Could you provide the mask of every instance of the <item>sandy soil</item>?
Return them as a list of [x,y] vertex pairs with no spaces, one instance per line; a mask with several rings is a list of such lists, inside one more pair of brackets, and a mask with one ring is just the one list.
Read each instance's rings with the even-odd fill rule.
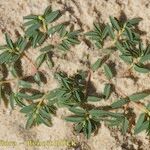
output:
[[[53,117],[53,126],[49,128],[42,125],[29,130],[24,130],[25,121],[25,117],[19,113],[19,109],[17,108],[13,111],[10,110],[1,105],[0,112],[0,142],[2,140],[16,142],[16,147],[9,146],[5,147],[0,146],[0,150],[40,150],[66,150],[70,149],[83,150],[150,150],[150,145],[148,137],[143,133],[136,136],[129,134],[122,136],[118,130],[109,128],[103,124],[96,135],[93,135],[88,141],[81,135],[74,134],[72,124],[64,122],[62,118],[68,114],[67,110],[61,108],[57,113],[57,117]],[[150,0],[0,0],[0,44],[5,43],[3,33],[8,31],[15,40],[18,32],[23,35],[23,30],[22,26],[23,20],[23,16],[33,13],[38,14],[42,13],[45,8],[50,4],[55,9],[65,10],[65,13],[60,20],[60,22],[69,21],[77,28],[82,28],[85,32],[92,28],[94,21],[98,19],[102,22],[107,22],[110,15],[120,18],[126,18],[140,17],[144,20],[140,23],[139,28],[143,33],[142,37],[145,41],[149,39],[150,35],[149,28],[150,30]],[[44,90],[56,88],[57,84],[52,75],[53,72],[58,68],[72,74],[81,69],[86,69],[86,67],[82,64],[80,60],[84,60],[86,54],[88,54],[92,63],[99,57],[103,55],[102,51],[94,50],[88,46],[85,42],[81,42],[81,44],[72,48],[70,52],[68,52],[66,59],[55,56],[53,58],[56,66],[48,72],[48,82],[51,84],[47,84]],[[114,54],[111,59],[116,64],[115,67],[117,71],[117,75],[115,83],[126,95],[131,94],[137,91],[141,91],[145,89],[150,89],[150,75],[143,75],[136,73],[134,74],[138,79],[136,83],[132,80],[133,79],[120,77],[121,71],[128,67],[121,61],[118,61],[118,55]],[[50,141],[72,140],[78,142],[76,148],[69,148],[66,146],[33,147],[26,145],[29,140]],[[99,71],[93,74],[92,79],[93,84],[98,92],[102,91],[103,87],[103,76],[98,76],[102,73],[100,69]],[[29,50],[29,54],[34,60],[37,56],[37,49],[35,50]],[[113,93],[109,101],[111,102],[117,97]],[[27,65],[25,69],[26,74],[31,70]],[[139,111],[135,109],[135,113],[138,115]],[[47,69],[45,65],[43,69]],[[102,105],[106,104],[104,101]]]

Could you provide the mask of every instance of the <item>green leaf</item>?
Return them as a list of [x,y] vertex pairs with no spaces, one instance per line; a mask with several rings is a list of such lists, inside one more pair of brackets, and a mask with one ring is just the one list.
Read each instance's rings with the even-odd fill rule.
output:
[[60,35],[60,37],[65,37],[68,33],[68,31],[66,29],[66,25],[61,24],[63,25],[60,26],[60,30],[58,31]]
[[79,35],[81,31],[79,30],[74,30],[76,31],[69,32],[67,33],[67,37],[73,39],[77,38]]
[[18,97],[18,95],[14,93],[13,96],[13,98],[18,106],[22,107],[26,106],[22,99],[23,98]]
[[77,108],[75,108],[73,107],[69,109],[70,111],[80,116],[81,116],[85,115],[86,111],[86,110],[79,108],[81,109]]
[[134,18],[129,20],[128,19],[127,24],[135,26],[135,25],[139,24],[139,22],[143,19],[141,18]]
[[68,38],[67,40],[71,45],[80,44],[80,41],[78,39],[72,38]]
[[144,65],[140,64],[135,64],[134,67],[135,71],[142,73],[149,73],[150,71],[150,69],[146,68]]
[[102,117],[110,116],[113,117],[117,117],[115,118],[119,117],[123,117],[123,115],[119,113],[115,113],[102,110],[99,110],[93,109],[88,112],[93,116]]
[[19,59],[20,55],[12,54],[10,54],[10,59],[9,57],[8,61],[4,62],[7,63],[11,63],[15,62]]
[[48,16],[47,14],[45,18],[48,23],[50,23],[54,21],[60,14],[60,11],[58,10],[56,11],[54,11],[48,14]]
[[87,36],[92,37],[96,36],[94,37],[98,37],[98,33],[94,32],[95,31],[90,31],[84,34]]
[[47,33],[48,35],[52,35],[56,32],[59,32],[64,25],[63,24],[59,24],[55,26],[54,26],[50,28],[49,28]]
[[44,42],[47,38],[48,37],[47,33],[42,33],[41,36],[39,36],[38,44],[40,45],[44,43]]
[[118,41],[114,43],[116,44],[115,45],[118,50],[122,53],[126,52],[126,51],[122,44],[121,45]]
[[44,118],[42,115],[39,115],[39,117],[41,121],[41,123],[45,124],[46,126],[51,127],[52,125],[51,119]]
[[103,47],[102,43],[98,42],[95,42],[95,46],[100,49]]
[[96,102],[100,101],[100,99],[101,101],[103,97],[92,96],[88,96],[87,99],[87,101]]
[[8,34],[6,32],[5,37],[8,47],[11,49],[14,49],[14,45]]
[[89,139],[91,135],[92,131],[92,125],[89,119],[87,122],[87,138]]
[[38,72],[34,75],[34,79],[39,86],[41,82],[41,78],[39,72]]
[[13,77],[17,78],[18,77],[18,73],[14,65],[13,64],[10,70],[11,73]]
[[83,117],[73,116],[71,117],[66,117],[65,120],[71,122],[81,122],[85,119]]
[[133,57],[132,56],[120,55],[119,57],[125,62],[128,64],[132,64],[133,60]]
[[121,122],[122,122],[122,118],[116,118],[114,119],[108,120],[108,125],[111,127],[116,126],[120,126]]
[[135,134],[137,134],[143,131],[143,130],[147,130],[149,127],[149,121],[148,120],[144,122],[143,123],[140,127],[137,127],[139,128],[135,130]]
[[109,18],[110,18],[111,23],[114,28],[118,31],[120,30],[120,27],[117,21],[114,17],[110,16]]
[[104,93],[103,93],[105,97],[105,99],[108,99],[109,98],[112,91],[111,92],[112,88],[112,85],[110,84],[105,84]]
[[69,50],[69,46],[66,42],[62,41],[63,42],[56,47],[59,49],[65,51]]
[[79,133],[80,133],[83,128],[83,123],[78,123],[75,127],[75,131]]
[[129,95],[129,99],[132,101],[136,101],[134,102],[141,100],[142,100],[146,97],[150,95],[150,92],[138,92],[140,93],[135,93],[130,96]]
[[41,66],[45,59],[46,55],[47,54],[41,54],[41,56],[40,54],[36,60],[36,65],[38,69],[40,66]]
[[148,55],[145,55],[140,58],[140,62],[142,63],[146,61],[150,61],[150,54],[146,54]]
[[19,46],[19,50],[23,51],[24,50],[26,49],[28,42],[27,40],[21,37],[21,43],[17,46]]
[[25,32],[27,36],[31,36],[34,32],[36,30],[40,28],[38,27],[42,26],[38,23],[36,24],[34,24],[28,28]]
[[121,107],[129,102],[129,100],[124,98],[122,98],[113,103],[111,105],[112,108],[120,108]]
[[[43,37],[45,34],[44,34],[39,31],[38,30],[35,36],[33,36],[32,45],[34,48],[39,45],[40,45],[40,41]],[[33,30],[33,32],[34,32],[34,31]]]
[[81,101],[81,97],[79,92],[77,91],[75,91],[75,95],[78,101],[80,102]]
[[6,51],[0,54],[0,64],[6,63],[9,62],[9,61],[12,56],[12,54],[7,51]]
[[113,78],[113,74],[110,68],[107,64],[104,64],[104,71],[106,76],[109,80]]
[[28,81],[19,80],[18,85],[24,88],[31,88],[32,87],[31,83],[27,82]]
[[28,113],[32,111],[33,111],[33,108],[34,110],[36,106],[33,104],[26,106],[21,109],[20,112],[23,113]]
[[140,130],[139,130],[141,127],[145,119],[145,113],[144,113],[140,114],[140,115],[136,123],[134,131],[135,134],[138,134]]
[[144,55],[146,55],[150,54],[150,44],[148,44],[144,52]]
[[93,116],[106,116],[107,114],[107,112],[102,110],[99,110],[93,109],[88,112]]
[[57,94],[59,96],[63,96],[64,92],[65,93],[64,91],[62,95],[58,89],[56,89],[51,91],[47,94],[46,93],[45,99],[46,99],[50,101],[55,100],[57,98]]
[[97,60],[91,67],[93,71],[99,70],[97,69],[100,68],[102,64],[102,60],[100,58],[98,59]]
[[112,28],[109,24],[107,24],[108,32],[111,38],[114,39],[115,39],[115,35]]
[[102,39],[105,39],[107,37],[108,33],[108,27],[106,25],[102,33]]
[[44,16],[45,16],[51,13],[52,11],[52,10],[51,6],[49,6],[45,9]]
[[43,118],[47,118],[49,121],[51,118],[50,112],[49,114],[46,110],[43,109],[40,109],[39,112],[39,113]]
[[10,99],[10,105],[13,110],[14,108],[14,98],[15,100],[14,95],[16,94],[12,93],[11,92]]
[[46,52],[53,51],[51,50],[55,47],[53,45],[50,45],[46,46],[43,48],[39,50],[42,52]]
[[99,24],[100,23],[94,23],[94,27],[96,32],[100,34],[101,34],[101,28]]
[[126,117],[123,119],[122,132],[124,135],[127,131],[129,126],[129,122],[127,118]]
[[26,22],[22,25],[27,26],[29,26],[35,24],[39,23],[38,22],[37,20],[31,20]]
[[107,34],[106,32],[104,33],[105,35],[102,34],[101,28],[99,24],[98,23],[94,23],[94,30],[92,31],[87,32],[85,35],[89,37],[89,39],[93,41],[94,45],[98,48],[102,48],[103,44],[103,40]]
[[30,15],[23,17],[23,19],[37,19],[39,17],[36,15]]
[[47,53],[46,55],[46,62],[47,66],[51,69],[54,65],[54,62],[52,61],[52,57],[51,59]]
[[30,95],[23,93],[19,93],[21,92],[17,93],[17,97],[18,96],[24,99],[30,100],[34,100],[42,98],[43,94],[41,93]]
[[34,123],[34,117],[31,115],[30,115],[27,121],[26,125],[26,129],[27,129],[31,128]]
[[133,37],[132,32],[130,28],[126,27],[125,29],[128,37],[129,39],[129,40],[133,41]]

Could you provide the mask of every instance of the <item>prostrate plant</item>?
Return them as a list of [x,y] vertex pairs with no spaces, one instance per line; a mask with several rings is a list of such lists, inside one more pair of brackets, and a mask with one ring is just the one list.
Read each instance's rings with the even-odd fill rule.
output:
[[[121,128],[123,134],[132,130],[128,127],[135,126],[134,130],[135,134],[139,133],[144,130],[149,134],[150,132],[150,108],[149,104],[145,106],[146,105],[140,103],[140,100],[144,100],[144,98],[150,95],[150,90],[142,91],[133,94],[129,96],[124,94],[117,86],[114,82],[115,80],[115,75],[109,63],[109,57],[111,53],[108,54],[102,58],[98,58],[94,64],[87,65],[87,71],[78,71],[75,75],[69,76],[64,72],[56,72],[54,75],[59,84],[57,88],[49,91],[43,91],[43,87],[46,83],[46,77],[40,69],[43,63],[46,63],[50,69],[55,65],[52,59],[53,53],[58,49],[65,53],[73,46],[80,43],[79,36],[86,36],[95,44],[97,48],[103,51],[111,50],[114,52],[119,51],[120,58],[126,63],[130,65],[128,71],[133,68],[136,71],[142,73],[149,73],[150,69],[148,65],[150,58],[150,46],[143,46],[140,36],[136,31],[136,27],[141,20],[140,18],[131,19],[124,22],[118,21],[115,17],[110,17],[110,22],[103,26],[96,23],[94,23],[94,29],[82,35],[80,30],[73,30],[64,23],[60,23],[54,22],[62,15],[60,10],[53,11],[51,7],[47,7],[43,15],[30,15],[23,18],[28,21],[24,25],[26,29],[24,37],[20,36],[16,42],[12,41],[8,34],[5,33],[6,45],[0,47],[1,52],[0,57],[1,72],[0,79],[0,99],[3,99],[5,103],[8,101],[13,110],[17,104],[21,109],[20,112],[25,114],[27,118],[26,129],[30,128],[34,126],[42,123],[48,126],[52,126],[52,116],[56,114],[57,109],[60,107],[66,107],[73,115],[65,117],[65,121],[73,122],[75,130],[79,133],[83,133],[88,139],[91,135],[91,134],[99,129],[101,122],[105,122],[109,126]],[[90,93],[89,91],[91,83],[91,77],[95,72],[102,68],[102,73],[105,73],[105,83],[103,91],[100,93]],[[41,46],[44,42],[49,44],[39,49],[41,54],[37,57],[35,63],[28,55],[28,48]],[[132,115],[128,115],[129,111],[130,103],[133,107],[137,107],[141,112],[135,125],[131,119]],[[112,99],[111,95],[114,91],[118,95],[118,99],[113,102],[112,104],[104,106],[98,106],[94,103]],[[21,66],[21,61],[25,58],[27,59],[32,69],[30,74],[25,74]],[[56,35],[60,38],[59,42],[54,43],[50,41],[51,37]],[[113,44],[105,48],[105,43],[108,39]],[[9,73],[12,78],[8,78]],[[45,73],[50,70],[44,70]]]

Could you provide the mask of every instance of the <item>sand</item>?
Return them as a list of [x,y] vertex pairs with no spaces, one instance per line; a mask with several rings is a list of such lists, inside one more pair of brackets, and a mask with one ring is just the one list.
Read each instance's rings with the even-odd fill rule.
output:
[[[23,114],[19,113],[19,108],[15,108],[12,112],[10,108],[6,109],[3,104],[0,107],[0,145],[5,142],[7,146],[0,146],[0,150],[73,150],[149,150],[150,148],[149,137],[143,132],[136,136],[128,133],[123,136],[118,129],[110,129],[103,123],[96,135],[93,135],[88,141],[82,134],[78,135],[73,131],[73,125],[64,121],[63,118],[68,114],[67,110],[62,108],[58,110],[57,117],[53,117],[53,126],[49,128],[43,125],[27,130],[24,128],[26,119]],[[4,37],[4,32],[8,32],[15,41],[18,32],[23,35],[23,30],[22,26],[23,20],[23,16],[33,13],[38,14],[42,13],[47,6],[51,5],[53,9],[60,9],[65,11],[64,15],[61,17],[60,22],[67,21],[74,25],[77,29],[81,28],[85,32],[93,28],[93,22],[99,19],[100,21],[105,23],[108,22],[110,15],[120,18],[127,18],[140,17],[143,19],[139,25],[139,30],[141,31],[143,40],[146,41],[150,39],[150,0],[0,0],[0,43],[2,44],[5,42]],[[55,54],[53,58],[55,65],[53,69],[48,71],[48,84],[44,87],[44,91],[56,88],[57,86],[57,82],[52,75],[56,69],[63,70],[69,74],[72,74],[81,69],[86,69],[86,66],[79,60],[86,60],[85,56],[88,54],[92,63],[98,58],[102,56],[104,52],[92,48],[83,41],[82,40],[81,44],[71,48],[71,49],[67,54],[66,59],[57,56],[60,54]],[[114,82],[116,86],[122,90],[125,94],[129,95],[135,92],[150,89],[150,74],[144,75],[137,73],[133,74],[139,79],[135,82],[130,78],[125,78],[121,77],[122,70],[128,69],[122,60],[118,60],[118,54],[112,54],[111,59],[115,64],[117,72],[116,80]],[[92,82],[97,92],[101,92],[104,86],[103,81],[104,76],[100,74],[103,72],[101,69],[92,75]],[[53,146],[54,142],[60,143],[65,140],[70,140],[77,143],[74,149],[66,146],[68,145],[62,146]],[[34,146],[28,145],[30,140],[44,142],[49,140],[50,145],[46,147],[42,146]],[[34,61],[38,54],[37,49],[29,49],[28,54]],[[22,63],[24,64],[24,72],[28,74],[31,68],[26,64],[29,63],[24,60]],[[109,102],[102,102],[102,106],[114,101],[118,97],[113,93]],[[136,117],[140,113],[138,109],[134,108],[135,115]],[[49,69],[43,65],[44,70]],[[148,98],[144,100],[150,102]]]

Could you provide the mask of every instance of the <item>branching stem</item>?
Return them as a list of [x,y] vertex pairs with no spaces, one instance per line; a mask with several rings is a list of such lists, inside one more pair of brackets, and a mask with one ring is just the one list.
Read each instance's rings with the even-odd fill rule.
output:
[[120,31],[119,30],[114,40],[113,41],[113,45],[120,39],[125,29],[126,25],[125,23],[123,27]]
[[29,56],[25,54],[27,53],[23,53],[23,55],[32,65],[34,69],[33,73],[34,71],[34,73],[38,72],[38,69],[37,68],[30,57],[27,57]]
[[88,88],[90,83],[91,77],[91,70],[88,71],[88,76],[85,88],[86,90],[85,96],[87,97],[88,93]]
[[[149,110],[145,108],[146,107],[141,104],[135,103],[137,102],[130,101],[129,103],[133,104],[136,108],[140,109],[142,112],[147,113],[150,117],[150,111]],[[121,96],[125,97],[129,97],[127,95],[122,92],[118,87],[117,89],[117,85],[115,88],[118,94],[119,93]]]

